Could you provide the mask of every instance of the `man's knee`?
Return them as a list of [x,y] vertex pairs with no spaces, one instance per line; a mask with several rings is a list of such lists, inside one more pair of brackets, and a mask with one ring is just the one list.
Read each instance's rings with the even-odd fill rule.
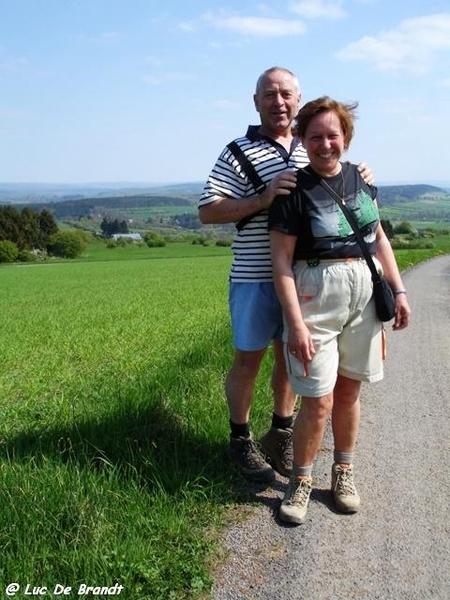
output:
[[234,360],[231,371],[237,374],[241,374],[243,376],[249,376],[258,374],[262,359],[266,351],[266,349],[255,351],[246,351],[236,350],[235,353]]

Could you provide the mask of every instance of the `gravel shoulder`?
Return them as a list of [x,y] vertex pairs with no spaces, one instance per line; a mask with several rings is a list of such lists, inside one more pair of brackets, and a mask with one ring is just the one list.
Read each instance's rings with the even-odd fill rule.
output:
[[450,596],[450,520],[448,510],[450,491],[449,451],[450,447],[449,375],[450,355],[450,256],[443,256],[425,262],[403,274],[413,314],[410,328],[400,332],[388,331],[388,351],[384,381],[363,387],[361,424],[355,464],[355,478],[362,501],[360,512],[354,515],[341,515],[334,510],[329,489],[330,484],[333,442],[328,428],[314,470],[314,486],[306,523],[296,527],[281,523],[275,515],[288,480],[279,477],[272,488],[253,490],[259,504],[248,506],[249,518],[227,529],[223,543],[228,552],[227,560],[216,570],[211,600],[428,600],[448,600]]

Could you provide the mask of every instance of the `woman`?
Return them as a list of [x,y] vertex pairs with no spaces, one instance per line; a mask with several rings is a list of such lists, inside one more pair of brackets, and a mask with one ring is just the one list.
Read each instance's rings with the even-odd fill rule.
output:
[[296,189],[288,196],[277,197],[270,208],[269,223],[275,287],[283,308],[285,323],[285,349],[288,372],[293,389],[302,398],[293,433],[294,467],[279,513],[281,520],[297,523],[304,522],[311,490],[313,462],[321,444],[327,419],[331,412],[335,450],[332,471],[332,492],[337,508],[344,512],[356,512],[361,504],[354,482],[353,465],[360,413],[360,390],[362,381],[375,382],[383,378],[384,338],[383,325],[376,315],[372,291],[371,273],[351,227],[333,196],[333,190],[354,214],[369,249],[396,295],[396,312],[393,324],[394,331],[408,326],[411,313],[393,251],[380,223],[375,188],[364,183],[355,166],[339,161],[353,138],[356,103],[348,105],[323,97],[308,103],[299,111],[295,128],[308,154],[309,166],[298,171]]

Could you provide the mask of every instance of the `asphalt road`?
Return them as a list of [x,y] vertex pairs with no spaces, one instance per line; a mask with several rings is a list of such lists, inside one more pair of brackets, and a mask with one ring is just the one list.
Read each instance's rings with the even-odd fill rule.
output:
[[247,507],[250,515],[227,531],[224,543],[230,554],[217,570],[211,598],[217,600],[450,600],[450,520],[449,509],[450,487],[450,402],[449,398],[450,330],[450,256],[443,256],[424,263],[403,274],[413,315],[410,328],[399,332],[388,331],[388,351],[384,381],[363,387],[361,424],[355,464],[355,478],[362,501],[360,512],[354,515],[343,515],[334,511],[329,490],[333,443],[328,429],[314,469],[315,487],[312,494],[306,522],[298,527],[282,524],[276,517],[276,511],[283,495],[287,480],[280,477],[271,489],[253,489],[259,504]]

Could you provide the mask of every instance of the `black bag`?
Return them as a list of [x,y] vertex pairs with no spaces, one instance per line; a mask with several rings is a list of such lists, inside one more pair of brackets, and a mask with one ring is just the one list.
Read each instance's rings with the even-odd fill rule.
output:
[[378,278],[373,279],[373,292],[376,308],[376,312],[379,319],[384,322],[389,321],[395,316],[396,301],[392,290],[389,284],[385,278],[379,275]]

